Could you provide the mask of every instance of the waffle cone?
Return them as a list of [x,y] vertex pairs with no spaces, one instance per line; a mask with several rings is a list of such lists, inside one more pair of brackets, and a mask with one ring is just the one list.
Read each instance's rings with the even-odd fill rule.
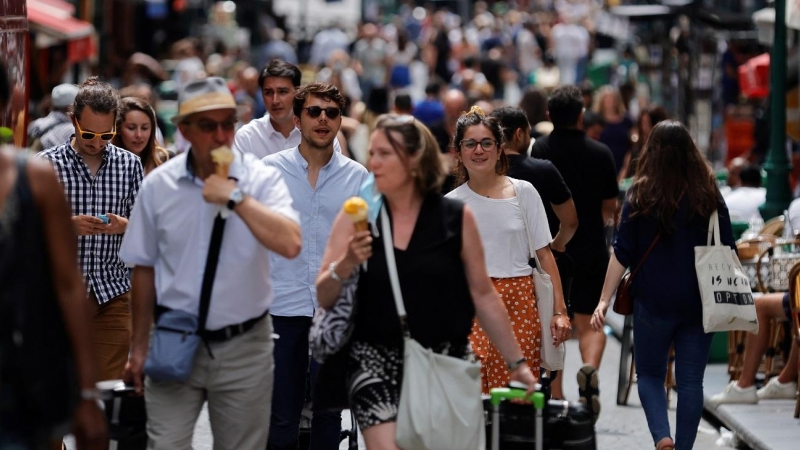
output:
[[367,220],[362,220],[353,223],[354,227],[357,232],[363,231],[367,231],[369,228],[369,224]]
[[228,179],[229,175],[229,164],[215,164],[215,173],[221,177],[225,179]]

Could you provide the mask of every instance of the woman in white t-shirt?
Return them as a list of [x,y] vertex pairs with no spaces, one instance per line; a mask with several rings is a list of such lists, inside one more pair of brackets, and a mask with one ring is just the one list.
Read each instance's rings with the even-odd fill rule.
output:
[[[544,271],[550,274],[554,289],[554,315],[547,331],[553,334],[554,345],[558,345],[569,338],[571,331],[556,264],[549,247],[552,240],[543,204],[538,193],[530,183],[505,176],[509,162],[503,150],[503,136],[498,120],[485,115],[479,107],[473,107],[469,112],[461,116],[457,123],[454,141],[458,157],[458,174],[461,185],[446,196],[464,201],[474,213],[486,256],[487,271],[507,308],[515,334],[530,368],[537,374],[540,367],[542,325],[540,323],[533,287],[530,248],[534,249]],[[470,338],[473,350],[482,363],[483,392],[487,393],[491,388],[507,386],[510,377],[505,363],[476,320]]]

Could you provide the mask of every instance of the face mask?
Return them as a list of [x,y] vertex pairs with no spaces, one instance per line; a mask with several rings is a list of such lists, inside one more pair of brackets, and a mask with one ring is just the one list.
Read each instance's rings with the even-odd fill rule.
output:
[[381,208],[382,207],[383,199],[382,195],[376,190],[374,174],[370,173],[368,177],[362,185],[359,192],[359,196],[367,203],[368,209],[368,220],[371,224],[375,224]]

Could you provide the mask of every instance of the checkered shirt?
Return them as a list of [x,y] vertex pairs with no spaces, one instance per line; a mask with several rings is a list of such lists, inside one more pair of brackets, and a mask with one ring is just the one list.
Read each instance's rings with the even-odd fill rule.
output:
[[[96,175],[92,177],[88,168],[79,155],[68,142],[44,151],[36,155],[51,160],[71,206],[73,215],[89,215],[93,216],[110,213],[129,218],[143,178],[143,169],[139,156],[108,143],[103,152],[103,161]],[[131,287],[127,268],[118,255],[123,235],[98,234],[94,235],[78,236],[78,251],[79,263],[87,283],[87,289],[93,291],[99,303],[104,303],[129,291]]]

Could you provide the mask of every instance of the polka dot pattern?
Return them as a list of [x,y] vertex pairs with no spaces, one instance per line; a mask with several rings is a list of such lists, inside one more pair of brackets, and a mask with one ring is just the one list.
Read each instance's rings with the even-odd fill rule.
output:
[[[492,279],[494,286],[507,309],[513,330],[529,366],[535,375],[539,375],[541,343],[541,326],[534,293],[534,288],[531,276]],[[482,387],[483,394],[488,394],[490,389],[498,387],[506,387],[510,379],[510,374],[505,361],[488,337],[476,319],[473,323],[470,341],[474,354],[481,363]]]

